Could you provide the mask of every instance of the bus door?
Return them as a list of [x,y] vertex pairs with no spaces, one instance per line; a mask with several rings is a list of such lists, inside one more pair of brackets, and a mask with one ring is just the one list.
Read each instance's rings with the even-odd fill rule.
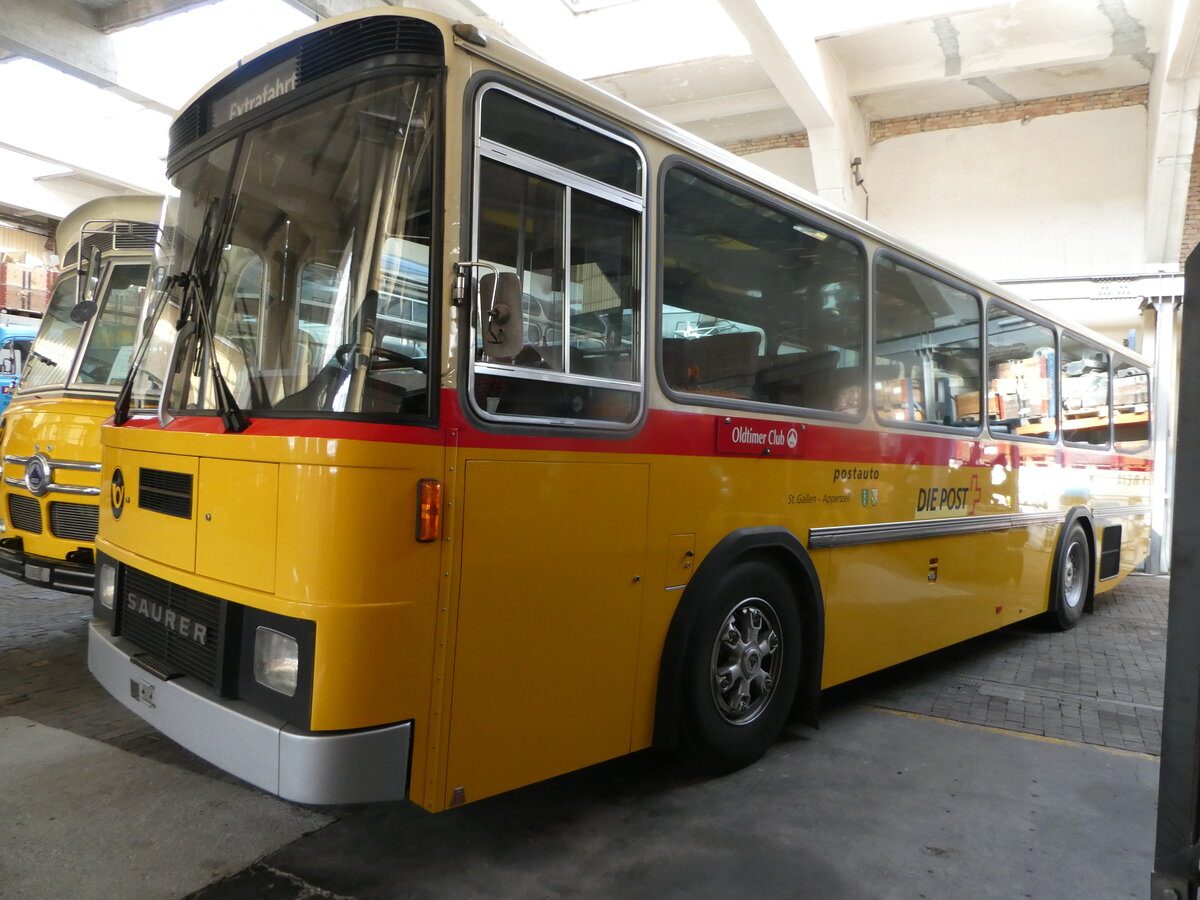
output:
[[460,585],[448,764],[447,803],[484,797],[629,752],[646,538],[645,502],[649,477],[646,465],[475,458],[466,460]]
[[459,498],[462,515],[460,582],[445,803],[474,800],[629,752],[646,550],[649,465],[624,453],[617,436],[633,427],[641,413],[642,199],[639,156],[631,145],[499,89],[488,89],[483,95],[475,203],[477,270],[467,401],[497,437],[486,451],[466,451]]

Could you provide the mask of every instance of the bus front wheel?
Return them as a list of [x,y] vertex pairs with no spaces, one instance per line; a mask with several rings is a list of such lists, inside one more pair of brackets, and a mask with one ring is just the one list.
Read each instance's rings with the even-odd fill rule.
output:
[[795,697],[801,669],[801,624],[791,584],[777,567],[764,560],[752,558],[733,563],[693,611],[696,618],[685,653],[679,753],[685,762],[705,771],[722,774],[743,767],[759,759],[782,731]]
[[1092,574],[1091,554],[1086,534],[1082,526],[1076,521],[1070,526],[1062,543],[1055,574],[1053,595],[1051,599],[1051,614],[1053,624],[1061,630],[1069,630],[1077,624],[1081,617],[1088,597],[1090,581]]

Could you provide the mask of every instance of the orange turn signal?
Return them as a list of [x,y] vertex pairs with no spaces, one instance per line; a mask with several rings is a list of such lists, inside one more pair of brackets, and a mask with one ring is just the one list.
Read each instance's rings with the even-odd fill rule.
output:
[[440,537],[442,508],[442,487],[439,481],[435,479],[421,479],[418,483],[417,533],[416,538],[418,542],[435,542]]

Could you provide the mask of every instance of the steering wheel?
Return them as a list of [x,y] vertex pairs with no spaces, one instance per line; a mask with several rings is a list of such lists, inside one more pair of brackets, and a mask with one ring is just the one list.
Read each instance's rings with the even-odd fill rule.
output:
[[[421,372],[427,372],[427,360],[420,360],[384,347],[376,346],[371,351],[372,362],[371,369],[380,369],[386,366],[374,364],[376,358],[381,362],[386,361],[395,365],[408,367]],[[344,368],[347,364],[348,354],[359,345],[356,344],[344,344],[335,350],[335,358],[339,365]]]

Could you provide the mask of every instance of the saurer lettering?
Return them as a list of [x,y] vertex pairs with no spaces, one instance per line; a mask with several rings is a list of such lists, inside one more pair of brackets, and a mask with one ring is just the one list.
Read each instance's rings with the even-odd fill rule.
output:
[[130,593],[127,597],[125,606],[126,610],[144,617],[164,626],[167,630],[176,633],[201,645],[206,644],[207,626],[189,617],[168,609],[157,603],[143,596]]

